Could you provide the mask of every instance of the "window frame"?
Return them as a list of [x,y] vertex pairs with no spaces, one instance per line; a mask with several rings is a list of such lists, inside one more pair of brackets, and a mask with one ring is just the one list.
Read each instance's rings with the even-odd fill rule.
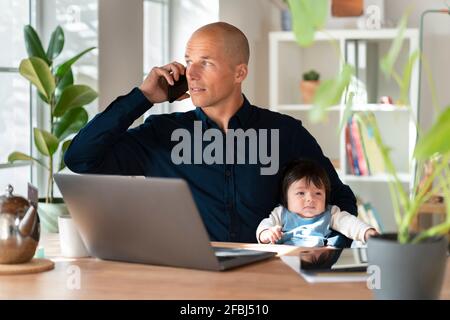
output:
[[[34,97],[31,84],[29,82],[28,86],[29,90],[30,102],[28,107],[29,113],[29,146],[30,144],[29,154],[32,155],[33,153],[33,145],[32,136],[34,119],[32,109],[33,111]],[[33,167],[32,161],[22,161],[19,163],[4,163],[0,164],[0,170],[9,169],[20,167],[29,167],[29,182],[33,184],[34,180]],[[35,0],[28,0],[28,23],[34,25],[35,25],[34,20],[36,8],[37,4],[36,4]],[[3,74],[8,73],[19,74],[19,68],[15,67],[4,66],[0,66],[0,73]]]
[[[162,42],[163,46],[161,49],[161,54],[163,61],[167,62],[169,60],[170,44],[170,25],[171,27],[170,19],[171,15],[170,12],[172,5],[172,0],[143,0],[145,6],[145,2],[149,2],[159,4],[163,6],[162,11],[163,9],[163,23],[161,32],[162,34]],[[160,113],[169,113],[171,110],[171,105],[167,102],[163,102],[165,103],[160,104]],[[143,70],[143,81],[150,71],[150,70]],[[146,118],[153,113],[151,109],[144,114],[144,118]],[[145,27],[145,21],[146,17],[144,15],[144,20],[143,27]],[[145,69],[145,59],[143,62],[144,69]],[[146,55],[144,51],[144,60]],[[143,34],[145,35],[145,29]],[[145,37],[144,37],[143,41],[145,41]]]

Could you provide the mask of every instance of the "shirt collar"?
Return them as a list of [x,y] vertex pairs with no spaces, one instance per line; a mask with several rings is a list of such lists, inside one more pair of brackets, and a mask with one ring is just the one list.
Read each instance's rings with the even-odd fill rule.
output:
[[[246,130],[249,126],[249,122],[252,112],[252,107],[247,98],[243,95],[244,100],[242,105],[237,111],[231,118],[229,123],[229,127],[233,129],[240,128]],[[197,119],[201,120],[203,125],[205,128],[218,127],[204,112],[200,107],[196,107],[195,112]]]

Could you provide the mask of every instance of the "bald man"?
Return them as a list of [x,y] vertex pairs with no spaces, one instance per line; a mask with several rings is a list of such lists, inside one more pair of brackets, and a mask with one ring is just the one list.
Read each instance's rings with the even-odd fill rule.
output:
[[[173,62],[161,67],[154,67],[140,86],[127,94],[119,97],[101,113],[95,116],[75,137],[65,155],[65,163],[73,172],[84,173],[138,175],[157,177],[179,177],[188,182],[198,208],[212,241],[257,242],[255,234],[258,225],[279,203],[279,180],[284,166],[293,159],[308,158],[316,161],[324,167],[331,181],[331,203],[346,211],[356,215],[356,200],[350,188],[341,182],[332,165],[315,140],[299,121],[294,118],[251,105],[242,92],[242,84],[248,74],[249,46],[247,37],[237,28],[222,21],[203,26],[193,33],[186,46],[185,63]],[[167,89],[182,75],[186,75],[189,90],[177,100],[190,99],[196,108],[189,112],[151,115],[138,128],[128,129],[132,123],[154,105],[168,100]],[[350,245],[351,241],[335,231],[329,239],[328,244],[341,247]]]

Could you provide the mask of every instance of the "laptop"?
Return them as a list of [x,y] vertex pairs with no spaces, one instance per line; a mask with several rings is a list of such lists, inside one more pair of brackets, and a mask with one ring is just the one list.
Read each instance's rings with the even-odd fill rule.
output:
[[175,178],[152,178],[106,175],[89,175],[55,174],[54,178],[90,255],[102,259],[147,264],[219,271],[228,269],[273,257],[277,253],[253,250],[215,247],[211,246],[208,234],[194,201],[188,185],[184,180]]

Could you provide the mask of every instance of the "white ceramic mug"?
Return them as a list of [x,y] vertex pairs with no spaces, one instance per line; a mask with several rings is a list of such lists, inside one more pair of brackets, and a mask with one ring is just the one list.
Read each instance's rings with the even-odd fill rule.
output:
[[59,235],[61,252],[62,256],[67,257],[86,257],[90,255],[86,248],[72,219],[70,216],[59,216],[58,219]]

